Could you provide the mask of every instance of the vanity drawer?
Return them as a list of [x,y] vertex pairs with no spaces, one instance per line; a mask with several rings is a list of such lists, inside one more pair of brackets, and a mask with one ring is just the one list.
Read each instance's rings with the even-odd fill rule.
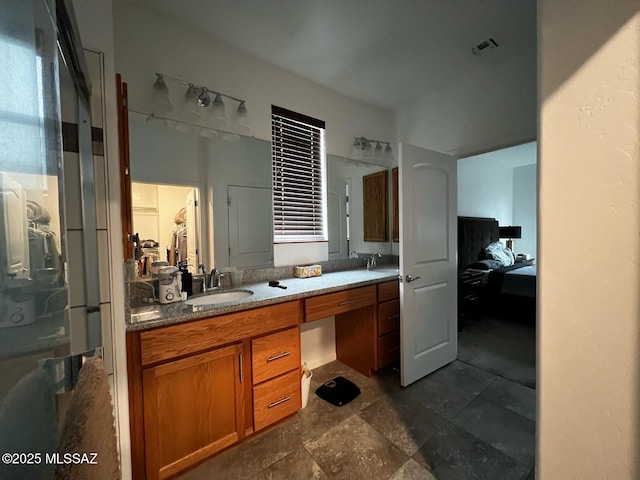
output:
[[320,319],[372,305],[376,304],[376,285],[358,288],[307,298],[305,301],[305,321],[307,322]]
[[301,372],[299,368],[282,376],[253,387],[254,419],[254,430],[257,431],[285,417],[294,413],[301,408]]
[[378,309],[378,335],[381,336],[399,329],[400,313],[400,309],[399,300],[392,300],[386,302],[380,303]]
[[298,369],[300,365],[300,333],[298,327],[255,339],[251,341],[252,349],[252,377],[254,385],[278,376],[293,369]]
[[378,368],[382,368],[390,364],[399,359],[400,346],[399,341],[399,331],[397,330],[393,332],[379,337],[378,340]]
[[394,299],[399,298],[399,281],[397,280],[390,281],[378,284],[378,301],[382,302]]

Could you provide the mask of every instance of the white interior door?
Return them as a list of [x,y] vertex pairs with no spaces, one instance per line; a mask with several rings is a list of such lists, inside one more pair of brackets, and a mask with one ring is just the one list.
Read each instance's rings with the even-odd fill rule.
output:
[[188,264],[192,265],[195,272],[199,272],[200,257],[199,252],[200,225],[198,211],[199,202],[198,197],[198,189],[193,188],[187,196],[186,209],[187,241],[187,256]]
[[229,265],[237,267],[244,267],[270,265],[273,260],[273,239],[271,189],[258,187],[244,186],[230,186],[228,187],[229,229]]
[[401,383],[405,386],[453,361],[457,355],[457,168],[456,159],[447,155],[400,143],[399,148],[400,237],[400,262],[402,277],[401,290]]

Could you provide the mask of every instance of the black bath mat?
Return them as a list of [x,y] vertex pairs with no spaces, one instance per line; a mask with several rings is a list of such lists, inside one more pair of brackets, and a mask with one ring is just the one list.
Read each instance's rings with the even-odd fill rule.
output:
[[336,406],[343,406],[347,404],[357,397],[361,392],[359,388],[353,383],[340,375],[320,386],[315,393],[322,399]]

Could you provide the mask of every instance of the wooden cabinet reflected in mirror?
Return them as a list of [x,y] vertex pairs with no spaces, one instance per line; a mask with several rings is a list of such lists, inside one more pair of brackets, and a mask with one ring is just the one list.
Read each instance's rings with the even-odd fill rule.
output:
[[398,178],[398,167],[395,167],[391,170],[392,174],[392,242],[399,242],[399,201]]
[[388,172],[386,170],[372,174],[363,177],[364,219],[364,241],[381,242],[386,242],[388,239]]

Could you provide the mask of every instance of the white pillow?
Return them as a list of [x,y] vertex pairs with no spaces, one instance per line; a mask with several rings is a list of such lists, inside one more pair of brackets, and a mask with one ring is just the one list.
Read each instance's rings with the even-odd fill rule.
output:
[[489,244],[485,249],[485,252],[488,257],[501,262],[505,266],[509,266],[515,264],[515,258],[513,252],[505,247],[500,241]]

